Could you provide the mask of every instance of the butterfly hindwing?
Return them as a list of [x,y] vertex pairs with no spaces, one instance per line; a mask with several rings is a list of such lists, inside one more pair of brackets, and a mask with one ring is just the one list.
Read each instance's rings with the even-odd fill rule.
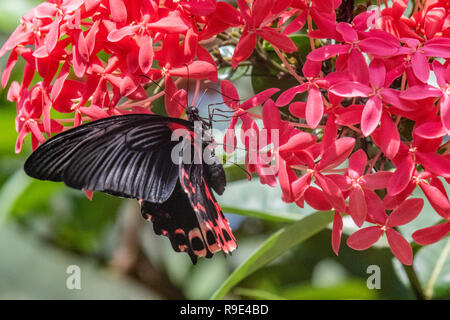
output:
[[168,200],[162,203],[152,203],[145,201],[141,202],[141,211],[144,218],[152,221],[155,234],[167,236],[171,242],[173,249],[178,252],[184,252],[188,253],[193,263],[196,263],[198,257],[205,257],[210,258],[215,251],[219,250],[214,237],[211,231],[207,231],[204,225],[198,220],[197,215],[191,206],[190,202],[187,195],[182,189],[179,182],[178,182],[172,194]]
[[[226,253],[231,253],[237,247],[235,239],[232,233],[228,222],[215,198],[213,193],[209,187],[207,181],[213,177],[217,179],[215,185],[218,190],[223,190],[225,186],[225,176],[221,164],[209,164],[205,163],[199,164],[188,162],[183,157],[183,153],[180,151],[180,182],[183,189],[187,195],[191,205],[198,217],[201,223],[205,225],[207,231],[211,231],[216,241],[211,247],[211,251],[223,250]],[[211,172],[216,175],[211,176]]]

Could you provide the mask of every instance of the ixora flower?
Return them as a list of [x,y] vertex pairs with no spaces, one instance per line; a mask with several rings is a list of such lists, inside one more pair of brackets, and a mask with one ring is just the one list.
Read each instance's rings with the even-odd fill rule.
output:
[[[236,6],[216,0],[135,0],[48,0],[32,9],[21,18],[19,25],[0,49],[0,57],[9,54],[1,79],[2,87],[9,86],[8,99],[17,105],[16,129],[18,133],[15,151],[20,152],[26,137],[30,135],[34,150],[52,135],[94,120],[139,113],[165,112],[174,122],[190,116],[185,108],[188,92],[180,87],[184,78],[196,82],[192,104],[197,101],[202,83],[216,83],[220,75],[232,74],[238,77],[244,69],[253,65],[250,73],[255,93],[242,101],[234,84],[229,80],[220,81],[222,99],[230,122],[223,143],[226,153],[234,152],[237,145],[236,124],[242,121],[240,139],[246,150],[245,165],[247,171],[258,176],[262,184],[280,188],[282,200],[303,208],[305,203],[319,211],[334,211],[331,247],[337,255],[341,244],[344,216],[348,215],[359,230],[348,238],[347,245],[357,250],[366,250],[385,235],[394,255],[405,265],[413,262],[411,247],[398,227],[407,224],[420,214],[435,214],[445,220],[433,226],[422,226],[412,233],[412,240],[421,245],[433,243],[447,236],[450,230],[450,203],[446,189],[450,179],[450,99],[449,95],[450,65],[449,7],[447,0],[417,1],[410,11],[406,0],[389,1],[371,11],[361,12],[338,0],[238,0]],[[23,78],[8,84],[19,59],[24,61]],[[164,99],[165,111],[155,106],[158,98]],[[267,67],[267,74],[258,75],[259,63]],[[278,132],[261,141],[260,132]],[[435,212],[422,211],[425,199]],[[424,200],[415,198],[414,190],[422,190]],[[263,159],[275,160],[275,171]],[[234,49],[229,55],[223,54],[231,45]]]
[[386,235],[389,245],[394,255],[403,263],[407,265],[411,265],[413,261],[413,252],[411,247],[408,242],[395,228],[399,226],[404,225],[415,219],[419,214],[422,209],[424,202],[422,199],[412,198],[404,201],[387,216],[381,200],[377,196],[368,198],[370,207],[368,221],[378,225],[364,228],[354,233],[348,238],[347,243],[350,247],[356,250],[364,250],[370,247],[381,238],[384,233]]
[[245,0],[238,0],[238,4],[242,19],[245,23],[242,35],[236,47],[233,57],[233,68],[237,67],[239,63],[247,59],[253,51],[257,43],[257,36],[259,36],[278,48],[286,52],[292,52],[298,49],[297,48],[291,39],[282,33],[280,33],[268,26],[277,18],[289,7],[291,0],[282,0],[278,1],[266,0],[262,0],[254,1],[252,7],[250,8]]

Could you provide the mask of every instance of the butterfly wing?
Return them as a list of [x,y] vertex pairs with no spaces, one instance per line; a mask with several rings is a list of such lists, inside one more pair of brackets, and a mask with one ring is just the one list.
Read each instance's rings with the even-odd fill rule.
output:
[[[155,233],[168,236],[175,251],[184,251],[188,253],[194,264],[200,255],[209,258],[217,251],[222,250],[229,254],[236,246],[235,240],[220,207],[210,189],[209,185],[220,194],[225,190],[225,176],[221,165],[189,164],[179,163],[183,155],[175,147],[180,141],[171,141],[173,130],[182,127],[192,134],[192,123],[185,120],[146,114],[133,114],[102,119],[85,124],[62,133],[50,139],[35,150],[25,163],[25,172],[32,177],[43,180],[62,181],[72,188],[100,191],[119,196],[140,199],[142,214],[153,222]],[[178,160],[174,162],[172,158],[173,153]]]
[[206,238],[208,236],[207,232],[211,232],[215,240],[214,246],[211,246],[211,251],[223,250],[226,253],[230,254],[237,246],[236,242],[229,225],[228,221],[224,215],[220,206],[216,200],[213,193],[210,188],[208,182],[213,178],[219,179],[214,184],[215,188],[223,192],[225,185],[225,176],[221,164],[205,164],[207,163],[198,164],[183,161],[183,152],[180,152],[180,171],[179,176],[181,187],[187,195],[191,205],[195,212],[199,220],[201,225],[204,225],[203,231]]
[[132,114],[101,119],[79,126],[57,135],[46,142],[33,152],[25,164],[25,172],[32,177],[43,180],[63,181],[69,186],[77,189],[86,190],[101,191],[118,196],[141,199],[152,202],[161,203],[168,199],[175,187],[178,175],[178,164],[173,162],[171,157],[172,149],[179,141],[171,141],[173,123],[190,128],[190,122],[183,120],[147,114]]
[[157,235],[164,235],[168,237],[171,242],[173,249],[177,252],[184,252],[188,253],[193,263],[196,263],[198,257],[212,257],[214,252],[220,250],[217,244],[216,240],[211,231],[207,230],[204,224],[199,221],[196,213],[193,209],[187,195],[182,189],[180,183],[178,182],[173,192],[168,200],[162,203],[153,203],[145,201],[141,201],[141,211],[144,218],[152,221],[154,230]]

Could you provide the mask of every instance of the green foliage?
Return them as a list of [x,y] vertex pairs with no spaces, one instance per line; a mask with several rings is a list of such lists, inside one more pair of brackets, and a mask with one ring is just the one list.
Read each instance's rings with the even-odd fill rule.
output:
[[221,299],[233,286],[246,277],[267,264],[287,251],[293,246],[300,243],[324,228],[332,221],[332,213],[317,213],[302,219],[275,233],[267,239],[253,255],[248,258],[248,260],[238,267],[213,295],[212,299]]
[[[105,268],[114,259],[122,240],[122,230],[129,210],[132,216],[139,216],[138,208],[129,201],[99,193],[90,202],[81,191],[70,190],[64,184],[32,180],[25,175],[22,168],[25,159],[31,152],[30,140],[26,139],[22,155],[15,155],[15,105],[6,100],[7,90],[0,90],[0,226],[1,230],[0,245],[0,297],[67,298],[148,298],[167,297],[144,282],[146,278],[166,276],[164,286],[178,289],[185,298],[196,299],[232,297],[246,299],[403,299],[414,298],[407,275],[386,247],[379,246],[360,253],[349,249],[345,246],[346,236],[354,231],[352,223],[346,223],[339,257],[331,251],[329,224],[332,218],[332,213],[312,213],[311,207],[301,209],[294,205],[281,202],[279,189],[261,185],[257,180],[249,182],[243,170],[233,165],[226,168],[228,184],[225,194],[218,198],[225,212],[236,214],[230,218],[240,245],[231,258],[216,255],[210,260],[202,259],[193,267],[186,255],[173,252],[167,239],[154,235],[151,224],[143,222],[136,241],[144,249],[139,253],[151,262],[154,269],[139,270],[146,276],[136,279],[136,272],[125,273],[134,284],[113,284],[119,278]],[[438,243],[416,250],[414,268],[426,298],[449,298],[450,244],[448,237]],[[241,98],[251,97],[251,89],[257,92],[274,87],[285,89],[297,84],[291,77],[283,77],[276,66],[257,62],[252,66],[242,66],[233,71],[228,67],[221,69],[219,75],[221,79],[239,80],[246,92]],[[12,32],[22,15],[32,6],[41,1],[18,0],[0,3],[0,44]],[[65,267],[69,264],[77,264],[88,270],[84,295],[69,294],[61,289],[65,276]],[[412,231],[437,223],[441,219],[427,204],[420,218],[400,230],[410,238]],[[366,287],[367,267],[374,264],[380,266],[382,273],[382,289],[370,290]],[[298,48],[297,61],[303,62],[310,49],[308,38],[303,33],[290,36]],[[263,42],[263,48],[273,61],[282,64],[270,44]],[[12,80],[21,80],[24,63],[19,62],[12,74]],[[157,101],[153,111],[163,113],[165,109],[163,97]],[[4,66],[7,56],[0,59],[0,66]],[[306,94],[296,96],[297,101],[305,98]],[[408,127],[409,123],[400,123],[400,127]],[[301,65],[296,65],[296,69],[301,74]],[[415,196],[424,197],[418,190]]]

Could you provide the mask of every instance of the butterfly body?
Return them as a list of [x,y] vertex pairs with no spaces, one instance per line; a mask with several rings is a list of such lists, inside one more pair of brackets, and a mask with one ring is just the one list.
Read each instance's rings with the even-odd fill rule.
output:
[[[186,149],[174,150],[181,143],[172,137],[174,129],[183,129],[190,135],[194,135],[194,121],[201,121],[195,108],[187,108],[188,120],[148,114],[132,114],[100,119],[68,130],[50,139],[35,150],[27,160],[24,167],[26,173],[32,177],[42,180],[62,181],[70,187],[82,190],[100,191],[116,196],[139,199],[142,215],[153,223],[155,233],[167,236],[170,240],[175,251],[187,252],[194,264],[198,257],[211,257],[213,253],[220,250],[229,253],[236,248],[236,242],[211,189],[220,194],[224,192],[226,181],[222,165],[214,161],[205,161],[202,157],[200,162],[186,161],[183,153]],[[195,145],[192,138],[188,151],[202,153],[209,147],[209,141],[201,140],[200,146]],[[209,157],[216,160],[213,150]],[[202,125],[207,128],[207,124],[202,121]]]

